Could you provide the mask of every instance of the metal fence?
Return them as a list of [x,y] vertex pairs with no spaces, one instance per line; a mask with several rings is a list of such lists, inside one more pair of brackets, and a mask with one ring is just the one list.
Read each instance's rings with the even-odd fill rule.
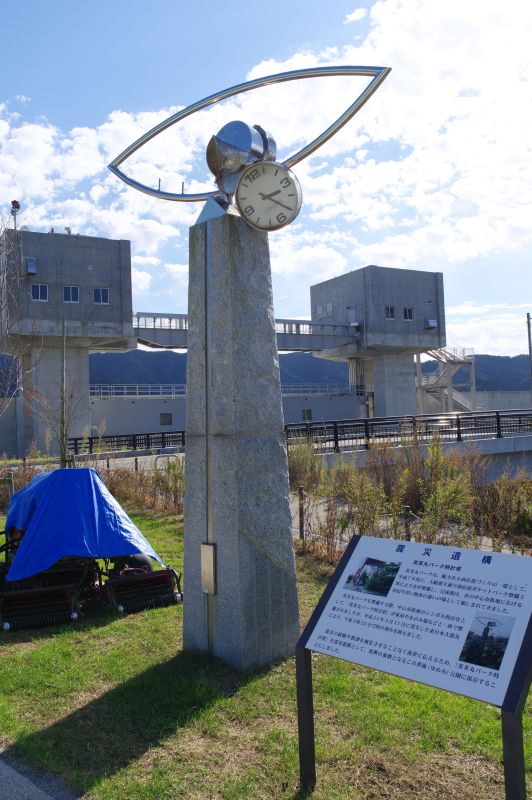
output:
[[532,411],[528,410],[502,411],[436,415],[430,415],[300,423],[287,425],[285,429],[288,447],[307,442],[323,452],[339,452],[345,449],[369,449],[377,443],[385,443],[391,445],[399,445],[415,441],[423,443],[436,438],[444,442],[456,442],[532,434]]
[[[182,398],[186,396],[186,384],[90,384],[90,399],[110,399],[127,397],[150,398]],[[347,384],[297,383],[281,385],[281,393],[285,396],[305,396],[309,395],[318,396],[336,395],[341,396],[349,394],[349,388]]]
[[[319,452],[339,452],[344,449],[369,449],[377,443],[396,445],[418,442],[428,442],[435,438],[445,442],[456,442],[532,434],[532,410],[504,411],[362,419],[318,422],[305,422],[285,425],[287,447],[310,442]],[[69,451],[75,454],[134,450],[151,450],[185,446],[185,431],[160,432],[69,438]]]
[[185,431],[173,431],[171,432],[162,432],[112,435],[70,438],[68,442],[69,451],[77,455],[114,451],[158,450],[168,448],[185,447]]

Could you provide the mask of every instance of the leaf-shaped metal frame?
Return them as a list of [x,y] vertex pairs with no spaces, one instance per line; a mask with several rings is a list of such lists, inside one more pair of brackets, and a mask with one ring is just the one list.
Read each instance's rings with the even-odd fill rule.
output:
[[109,164],[109,169],[124,182],[134,188],[149,195],[162,199],[187,202],[202,201],[221,195],[220,190],[191,194],[166,192],[145,185],[129,177],[119,169],[120,165],[143,145],[163,131],[194,113],[215,103],[239,94],[268,85],[309,78],[333,76],[365,76],[373,78],[365,89],[337,120],[315,139],[282,163],[289,169],[314,152],[348,122],[367,101],[391,71],[391,68],[381,67],[346,66],[332,66],[310,68],[279,73],[239,84],[211,95],[206,98],[187,107],[155,126],[130,145]]

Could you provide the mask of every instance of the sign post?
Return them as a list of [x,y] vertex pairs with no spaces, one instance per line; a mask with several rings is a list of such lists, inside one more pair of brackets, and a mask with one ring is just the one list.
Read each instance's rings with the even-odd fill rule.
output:
[[316,783],[313,716],[311,651],[318,652],[486,702],[501,708],[506,800],[526,800],[522,715],[532,677],[532,578],[529,557],[369,537],[353,537],[297,645],[296,664],[301,789],[308,790]]

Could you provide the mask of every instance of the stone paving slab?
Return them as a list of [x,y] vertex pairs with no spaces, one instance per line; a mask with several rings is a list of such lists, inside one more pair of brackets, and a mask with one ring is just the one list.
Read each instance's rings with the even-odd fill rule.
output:
[[62,787],[55,779],[49,778],[17,763],[4,751],[0,751],[0,800],[76,800],[75,796]]

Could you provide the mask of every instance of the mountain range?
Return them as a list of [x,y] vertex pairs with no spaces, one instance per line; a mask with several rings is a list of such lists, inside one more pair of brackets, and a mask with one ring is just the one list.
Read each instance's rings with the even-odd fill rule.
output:
[[[186,354],[169,351],[150,351],[138,349],[122,353],[95,353],[90,355],[90,384],[186,384]],[[508,356],[480,355],[475,355],[476,390],[527,391],[531,385],[528,355]],[[280,354],[281,384],[303,384],[310,383],[348,385],[347,363],[330,361],[316,357],[310,353],[297,353]],[[437,361],[422,362],[422,370],[426,375],[438,367]],[[460,373],[456,373],[456,380],[460,381]]]

